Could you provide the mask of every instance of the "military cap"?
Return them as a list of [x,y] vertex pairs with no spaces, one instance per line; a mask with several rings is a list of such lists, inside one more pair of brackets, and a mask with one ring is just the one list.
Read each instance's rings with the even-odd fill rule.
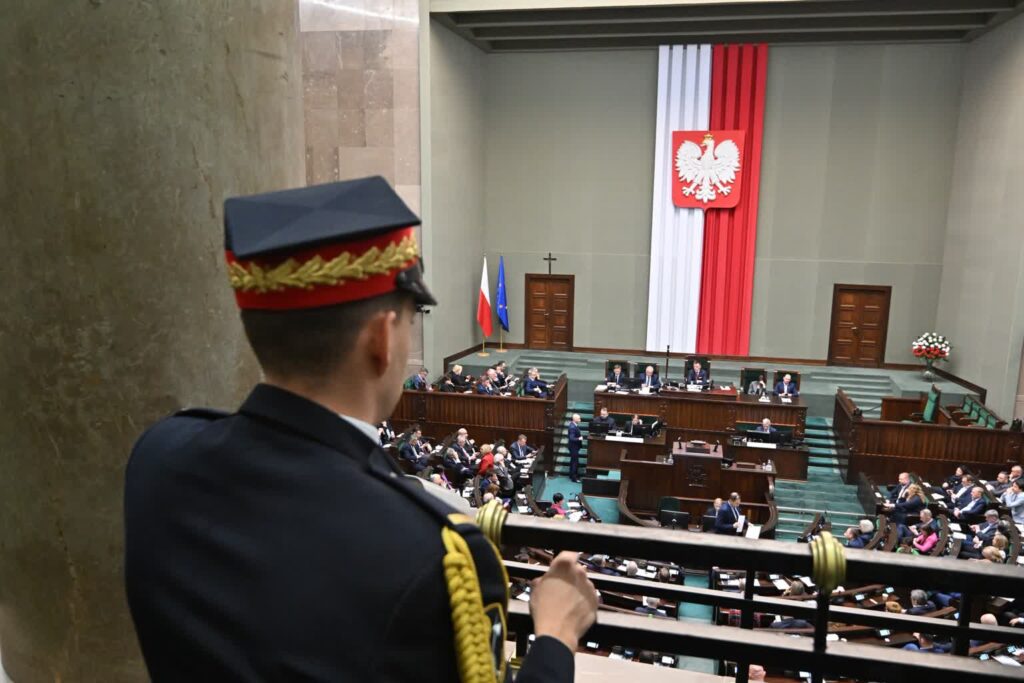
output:
[[418,306],[436,305],[436,301],[422,281],[423,266],[414,230],[421,222],[382,177],[378,176],[228,199],[225,203],[225,249],[230,281],[240,308],[278,310],[303,309],[348,303],[400,290],[410,292]]

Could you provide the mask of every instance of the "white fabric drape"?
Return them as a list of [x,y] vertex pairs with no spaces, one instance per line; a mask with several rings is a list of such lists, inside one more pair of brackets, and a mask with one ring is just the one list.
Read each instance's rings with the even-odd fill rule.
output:
[[659,47],[658,99],[656,129],[647,338],[647,350],[663,352],[668,345],[675,352],[695,352],[700,291],[704,229],[704,212],[699,209],[678,209],[673,204],[671,186],[673,167],[671,143],[673,130],[707,130],[709,122],[712,50],[710,44]]

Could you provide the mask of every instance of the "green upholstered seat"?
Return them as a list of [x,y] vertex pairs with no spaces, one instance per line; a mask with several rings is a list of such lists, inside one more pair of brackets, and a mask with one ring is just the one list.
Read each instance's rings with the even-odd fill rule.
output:
[[[742,368],[740,371],[740,382],[739,386],[745,394],[746,393],[750,384],[758,379],[762,374],[765,378],[765,383],[768,385],[768,374],[765,368]],[[773,388],[772,386],[767,386],[769,391]]]
[[693,367],[694,362],[700,362],[703,370],[707,372],[709,379],[711,376],[711,364],[709,359],[704,356],[691,356],[686,359],[684,366],[684,379]]
[[605,364],[605,378],[612,373],[613,369],[616,364],[621,365],[622,371],[626,377],[632,377],[632,362],[625,360],[608,359]]
[[783,369],[781,370],[776,370],[774,374],[774,378],[770,389],[774,389],[775,385],[782,381],[785,374],[790,374],[794,383],[795,383],[799,391],[801,383],[800,373],[796,371]]
[[659,499],[658,508],[659,511],[665,510],[672,511],[681,511],[681,502],[676,498],[668,496],[664,496]]

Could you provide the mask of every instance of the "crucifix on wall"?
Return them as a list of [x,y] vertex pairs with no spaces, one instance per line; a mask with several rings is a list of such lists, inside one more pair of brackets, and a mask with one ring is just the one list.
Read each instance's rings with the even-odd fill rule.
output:
[[558,260],[557,257],[552,256],[550,251],[547,256],[541,259],[547,261],[548,269],[548,275],[552,274],[552,262]]

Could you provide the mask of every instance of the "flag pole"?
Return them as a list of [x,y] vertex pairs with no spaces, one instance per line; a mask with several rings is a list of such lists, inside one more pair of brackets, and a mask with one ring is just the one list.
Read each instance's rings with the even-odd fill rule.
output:
[[482,341],[482,349],[477,355],[481,357],[486,357],[490,356],[490,353],[486,351],[486,336]]
[[499,326],[499,348],[495,351],[498,353],[507,353],[507,349],[503,348],[503,329],[505,328]]

